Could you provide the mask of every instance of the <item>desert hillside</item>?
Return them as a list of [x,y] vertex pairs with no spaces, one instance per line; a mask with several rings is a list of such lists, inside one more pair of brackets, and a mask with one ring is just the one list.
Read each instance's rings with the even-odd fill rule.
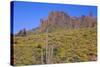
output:
[[67,14],[63,12],[50,12],[48,15],[47,19],[42,19],[40,20],[40,24],[38,28],[29,30],[24,29],[19,31],[16,35],[13,36],[13,41],[11,45],[13,45],[14,51],[14,55],[12,57],[14,60],[14,65],[21,65],[38,64],[46,64],[61,63],[78,62],[95,61],[97,58],[97,39],[96,18],[91,14],[93,13],[89,13],[89,15],[85,16],[76,17],[72,17]]

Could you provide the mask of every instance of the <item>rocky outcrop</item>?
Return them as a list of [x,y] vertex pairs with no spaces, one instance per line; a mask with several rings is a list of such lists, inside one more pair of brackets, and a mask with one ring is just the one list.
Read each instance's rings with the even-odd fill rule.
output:
[[55,11],[53,11],[49,13],[47,19],[41,19],[40,22],[41,23],[40,26],[40,31],[42,32],[46,31],[46,29],[52,30],[52,28],[56,28],[69,29],[75,29],[89,27],[94,27],[96,24],[96,18],[93,17],[92,13],[88,13],[90,14],[86,16],[83,15],[79,17],[72,17],[67,14],[63,12]]
[[65,12],[59,12],[55,11],[57,12],[54,11],[52,12],[50,12],[47,18],[48,19],[41,19],[40,24],[41,22],[40,27],[40,31],[42,31],[42,32],[47,30],[45,29],[49,29],[49,31],[55,28],[70,28],[71,26],[71,21],[70,23],[71,19],[69,15],[64,13]]

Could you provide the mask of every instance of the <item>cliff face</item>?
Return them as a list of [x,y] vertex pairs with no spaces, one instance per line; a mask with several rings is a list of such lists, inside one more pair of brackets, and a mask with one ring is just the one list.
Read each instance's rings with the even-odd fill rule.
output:
[[66,28],[64,27],[69,28],[71,23],[70,22],[70,16],[66,14],[63,12],[50,12],[47,18],[48,19],[43,19],[39,22],[41,23],[40,26],[40,31],[45,31],[47,29],[51,30],[53,28]]
[[66,29],[74,29],[81,28],[90,27],[94,27],[96,24],[96,18],[95,18],[90,14],[86,16],[83,16],[83,15],[79,17],[72,17],[67,14],[63,12],[59,12],[55,11],[54,12],[50,12],[47,18],[48,19],[41,19],[40,22],[41,23],[40,26],[40,31],[42,32],[47,30],[45,29],[47,29],[51,30],[55,28],[55,29],[59,28]]

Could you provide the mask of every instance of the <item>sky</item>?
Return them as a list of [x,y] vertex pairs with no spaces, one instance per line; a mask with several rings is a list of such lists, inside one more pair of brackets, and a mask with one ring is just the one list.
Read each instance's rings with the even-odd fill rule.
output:
[[38,27],[40,23],[40,19],[46,18],[47,17],[49,12],[54,11],[62,11],[66,13],[71,16],[78,16],[78,17],[82,15],[89,15],[87,14],[91,11],[96,18],[97,14],[97,7],[95,6],[88,6],[84,5],[86,6],[81,5],[77,5],[65,4],[56,4],[46,3],[32,2],[27,2],[17,1],[12,2],[15,4],[13,5],[12,5],[14,10],[13,11],[13,15],[10,15],[13,17],[11,17],[13,20],[13,33],[15,33],[20,32],[18,31],[24,28],[26,28],[26,30],[30,30],[30,29]]

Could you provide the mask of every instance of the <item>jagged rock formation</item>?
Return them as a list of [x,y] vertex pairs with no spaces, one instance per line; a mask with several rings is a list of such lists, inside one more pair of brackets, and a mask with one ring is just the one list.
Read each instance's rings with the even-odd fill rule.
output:
[[37,34],[43,32],[41,33],[46,32],[47,28],[48,30],[48,32],[53,32],[51,31],[66,29],[64,30],[71,29],[77,29],[82,28],[95,27],[96,25],[97,20],[96,19],[92,14],[92,12],[88,12],[90,13],[86,16],[82,15],[78,17],[72,17],[66,13],[57,11],[53,11],[49,13],[47,18],[45,19],[40,19],[40,23],[39,27],[35,28],[31,30],[26,31],[25,29],[18,31],[20,32],[16,35],[19,36],[26,36],[26,32],[28,34],[32,33],[30,34]]
[[92,14],[91,12],[86,16],[83,15],[79,17],[72,17],[65,13],[63,12],[54,11],[50,12],[47,18],[48,19],[41,19],[40,22],[41,23],[40,26],[40,32],[42,32],[46,31],[47,27],[49,30],[50,31],[55,28],[55,29],[59,28],[66,29],[74,29],[81,28],[94,27],[96,24],[96,19]]
[[[50,12],[47,19],[41,19],[40,24],[41,22],[40,27],[40,31],[45,31],[47,27],[49,30],[52,30],[54,28],[66,28],[64,27],[69,28],[71,23],[70,22],[70,16],[66,14],[63,12]],[[49,29],[49,28],[50,28],[51,29]]]

